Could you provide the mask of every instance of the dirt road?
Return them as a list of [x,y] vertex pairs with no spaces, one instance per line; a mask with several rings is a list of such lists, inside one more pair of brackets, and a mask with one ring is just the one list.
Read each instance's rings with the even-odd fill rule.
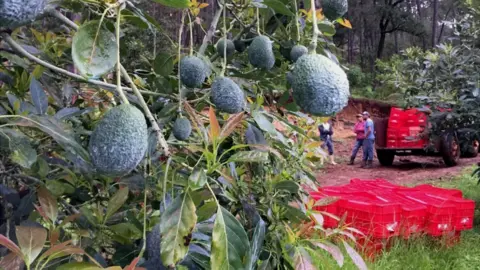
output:
[[442,158],[432,157],[396,157],[393,167],[383,167],[375,160],[373,169],[359,169],[362,152],[357,157],[356,163],[353,167],[347,165],[354,139],[352,138],[343,138],[334,144],[336,151],[338,165],[335,166],[329,165],[317,175],[317,179],[323,186],[340,185],[348,183],[352,178],[369,179],[383,178],[397,184],[412,184],[420,181],[449,179],[462,173],[462,170],[480,162],[480,157],[469,159],[460,159],[459,165],[449,168],[444,165]]

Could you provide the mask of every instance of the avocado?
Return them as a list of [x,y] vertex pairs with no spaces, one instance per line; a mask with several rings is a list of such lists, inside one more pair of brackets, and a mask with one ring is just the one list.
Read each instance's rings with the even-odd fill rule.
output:
[[216,50],[218,55],[221,57],[223,57],[225,53],[225,42],[227,47],[226,49],[226,53],[227,57],[232,55],[235,51],[235,46],[233,42],[227,38],[226,43],[224,38],[223,38],[219,40],[216,46]]
[[322,0],[322,6],[323,12],[326,18],[332,21],[342,17],[348,10],[348,0]]
[[98,123],[91,136],[89,144],[89,151],[93,165],[99,173],[113,177],[126,175],[134,169],[144,157],[148,144],[148,137],[147,124],[143,113],[131,104],[123,104],[109,110]]
[[192,127],[190,121],[186,118],[180,117],[179,116],[174,123],[172,132],[174,136],[177,140],[184,141],[188,139],[191,134],[192,130]]
[[207,71],[208,67],[203,60],[198,57],[194,56],[186,56],[181,59],[180,65],[180,75],[181,81],[186,87],[193,88],[201,86],[208,74],[210,73]]
[[225,77],[217,77],[212,84],[211,93],[211,102],[221,111],[232,114],[238,113],[244,110],[245,104],[245,94],[235,82],[229,78]]
[[31,23],[44,13],[46,9],[47,5],[47,0],[0,0],[0,30],[13,29]]
[[293,96],[298,106],[307,113],[318,116],[330,116],[342,110],[347,104],[350,93],[349,88],[349,82],[346,73],[339,66],[323,55],[313,54],[305,54],[298,59],[292,74],[292,84]]
[[290,55],[291,61],[295,62],[303,55],[308,53],[308,48],[302,45],[295,45],[292,49],[290,53]]
[[275,58],[272,46],[273,42],[269,38],[265,36],[257,36],[252,42],[248,49],[248,53],[249,61],[254,67],[256,67],[268,70],[274,66],[275,62]]

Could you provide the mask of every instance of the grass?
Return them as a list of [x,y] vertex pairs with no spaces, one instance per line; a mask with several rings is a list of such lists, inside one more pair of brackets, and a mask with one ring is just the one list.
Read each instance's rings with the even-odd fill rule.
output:
[[[431,181],[426,182],[442,187],[459,189],[463,191],[464,197],[476,201],[476,207],[473,230],[462,232],[461,241],[455,245],[450,247],[441,244],[441,241],[434,241],[428,237],[407,241],[398,241],[387,251],[377,256],[374,262],[367,262],[369,269],[388,270],[405,270],[409,269],[434,270],[443,270],[450,269],[461,270],[480,269],[480,185],[477,185],[477,180],[470,176],[471,169],[465,171],[462,175],[445,182]],[[322,269],[338,269],[333,260],[322,257]],[[357,269],[351,261],[346,260],[343,269]],[[318,262],[318,256],[314,259]]]

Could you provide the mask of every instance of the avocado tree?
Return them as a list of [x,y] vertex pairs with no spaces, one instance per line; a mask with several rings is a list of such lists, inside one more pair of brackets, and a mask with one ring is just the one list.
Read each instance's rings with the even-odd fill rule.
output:
[[[307,130],[290,123],[286,117],[333,116],[347,105],[350,84],[345,73],[331,50],[336,24],[351,27],[343,17],[348,8],[346,0],[323,2],[324,13],[311,1],[281,0],[221,0],[201,45],[193,43],[192,28],[205,5],[194,0],[155,0],[162,8],[169,7],[181,12],[177,39],[167,48],[149,58],[141,59],[142,69],[127,71],[122,60],[129,54],[122,51],[124,29],[146,29],[152,33],[163,33],[161,25],[130,1],[85,0],[49,2],[45,0],[5,0],[0,2],[0,58],[0,149],[3,155],[0,164],[5,168],[3,190],[13,193],[21,204],[9,202],[16,215],[2,217],[6,222],[0,240],[5,256],[0,263],[6,270],[20,264],[30,269],[216,269],[314,269],[321,265],[343,265],[345,251],[360,269],[366,269],[365,263],[351,245],[360,234],[340,220],[340,227],[334,230],[323,228],[323,214],[313,209],[334,200],[312,202],[303,187],[316,185],[314,164],[322,154],[312,126]],[[278,122],[286,127],[284,133],[276,129]],[[295,142],[287,138],[293,133],[298,136]],[[184,35],[190,33],[186,49]],[[70,20],[77,13],[82,20]]]

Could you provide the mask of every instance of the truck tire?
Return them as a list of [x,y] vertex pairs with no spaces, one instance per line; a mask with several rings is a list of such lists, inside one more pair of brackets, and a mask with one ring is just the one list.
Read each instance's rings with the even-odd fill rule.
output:
[[475,141],[471,143],[471,145],[466,146],[465,152],[461,153],[461,157],[468,158],[474,158],[478,156],[479,150],[479,143],[477,140],[473,140]]
[[385,150],[377,149],[377,157],[379,161],[379,163],[383,166],[392,166],[393,163],[395,158],[395,155],[394,151],[389,150]]
[[460,146],[458,141],[454,134],[450,133],[448,133],[443,136],[441,144],[441,148],[440,151],[443,158],[444,162],[447,167],[452,167],[457,165],[460,157]]

